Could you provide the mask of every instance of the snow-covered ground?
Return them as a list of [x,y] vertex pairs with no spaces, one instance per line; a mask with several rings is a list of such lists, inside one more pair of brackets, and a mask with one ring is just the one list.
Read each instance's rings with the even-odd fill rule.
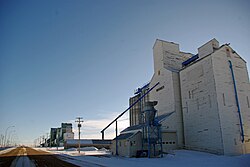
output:
[[17,147],[12,147],[10,148],[3,149],[0,151],[0,155],[8,152],[16,148]]
[[76,148],[71,148],[66,150],[65,151],[63,147],[59,147],[58,149],[56,148],[34,148],[38,150],[46,151],[56,154],[66,155],[79,156],[85,156],[83,155],[88,156],[88,155],[101,156],[110,156],[111,154],[111,152],[105,149],[100,149],[98,150],[97,148],[93,147],[89,147],[81,148],[80,155],[78,152]]
[[[222,156],[206,153],[194,151],[184,150],[176,150],[171,154],[166,155],[162,158],[150,158],[152,159],[144,158],[130,158],[110,156],[110,152],[106,152],[105,150],[99,151],[100,150],[90,151],[81,151],[80,156],[77,151],[73,149],[71,151],[51,149],[50,152],[61,155],[63,160],[73,163],[80,166],[84,163],[89,162],[90,164],[97,165],[112,167],[128,167],[126,166],[134,167],[132,166],[141,167],[158,167],[162,166],[179,167],[204,167],[202,166],[211,167],[221,167],[225,166],[230,167],[250,167],[250,154],[243,155],[239,156]],[[98,155],[96,156],[87,156],[89,155]]]

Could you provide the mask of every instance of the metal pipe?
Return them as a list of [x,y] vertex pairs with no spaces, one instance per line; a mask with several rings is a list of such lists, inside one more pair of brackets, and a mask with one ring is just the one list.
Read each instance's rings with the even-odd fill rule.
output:
[[237,91],[236,82],[233,69],[232,64],[232,63],[229,59],[229,66],[231,71],[233,82],[234,87],[234,91],[235,95],[236,103],[238,110],[240,124],[241,134],[241,140],[243,144],[244,141],[244,130],[242,120],[240,108],[238,97]]
[[104,131],[100,132],[102,133],[102,140],[104,140]]
[[147,133],[148,139],[148,158],[150,158],[151,147],[150,142],[150,126],[148,122],[148,128],[147,126],[148,133],[147,131],[148,135]]
[[50,147],[51,149],[52,138],[52,134],[50,129]]
[[116,155],[118,155],[118,139],[117,138],[118,134],[118,130],[117,127],[118,129],[117,122],[116,120]]

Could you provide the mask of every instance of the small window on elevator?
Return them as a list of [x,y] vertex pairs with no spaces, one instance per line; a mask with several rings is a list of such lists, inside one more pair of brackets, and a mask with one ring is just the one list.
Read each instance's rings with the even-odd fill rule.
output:
[[231,59],[230,49],[228,48],[226,48],[226,52],[228,58],[229,56]]
[[225,100],[225,96],[223,92],[222,97],[223,95],[223,105],[226,106]]
[[158,70],[158,75],[160,75],[160,70]]
[[209,106],[211,109],[212,106],[211,97],[212,96],[208,95]]
[[249,97],[247,95],[247,105],[249,109],[250,107]]

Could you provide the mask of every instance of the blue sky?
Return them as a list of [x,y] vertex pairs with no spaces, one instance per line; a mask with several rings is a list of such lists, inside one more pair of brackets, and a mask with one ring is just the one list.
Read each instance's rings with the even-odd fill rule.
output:
[[[4,134],[7,127],[14,125],[15,132],[19,142],[26,144],[32,143],[35,139],[49,131],[50,127],[58,127],[63,122],[74,122],[75,117],[82,116],[85,120],[82,137],[101,137],[99,131],[117,115],[128,107],[128,98],[133,95],[134,89],[149,81],[153,74],[153,62],[152,47],[157,38],[178,43],[182,51],[197,53],[197,48],[212,38],[216,38],[221,44],[228,43],[248,62],[250,62],[250,4],[248,0],[242,0],[234,1],[230,0],[190,1],[179,0],[173,1],[159,0],[155,1],[151,0],[103,1],[99,0],[89,1],[79,0],[71,1],[67,0],[39,1],[15,1],[1,0],[0,5],[0,134]],[[127,120],[125,115],[125,121],[120,121],[120,128],[126,126]],[[113,126],[108,133],[113,134]]]

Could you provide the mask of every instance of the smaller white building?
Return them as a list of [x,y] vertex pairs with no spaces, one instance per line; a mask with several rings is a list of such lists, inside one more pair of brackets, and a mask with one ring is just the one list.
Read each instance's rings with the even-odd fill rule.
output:
[[142,148],[142,144],[141,139],[142,141],[142,135],[141,128],[134,130],[130,130],[131,128],[130,129],[126,129],[123,131],[121,133],[117,138],[113,139],[111,145],[111,151],[113,155],[117,155],[127,157],[136,157],[137,155],[138,150],[141,150]]

